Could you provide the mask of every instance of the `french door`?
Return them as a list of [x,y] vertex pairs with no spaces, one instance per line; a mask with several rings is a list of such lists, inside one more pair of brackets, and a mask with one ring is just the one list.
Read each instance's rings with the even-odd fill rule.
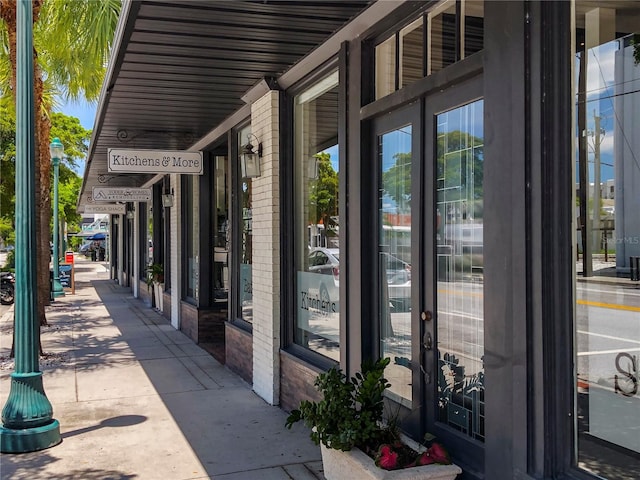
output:
[[404,429],[419,437],[429,432],[445,443],[456,457],[464,458],[473,470],[483,470],[484,414],[484,305],[483,206],[484,124],[481,80],[475,80],[428,97],[374,121],[373,129],[377,164],[377,218],[376,265],[378,290],[377,303],[380,356],[391,358],[385,375],[391,384],[389,398],[397,407]]

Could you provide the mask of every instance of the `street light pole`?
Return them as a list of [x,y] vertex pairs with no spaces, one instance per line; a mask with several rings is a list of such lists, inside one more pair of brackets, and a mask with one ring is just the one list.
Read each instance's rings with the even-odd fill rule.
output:
[[54,220],[53,241],[53,281],[52,292],[54,298],[65,295],[63,287],[59,279],[59,195],[58,191],[59,175],[59,164],[64,151],[63,145],[56,136],[50,145],[50,150],[54,171],[54,191],[53,216]]
[[17,453],[38,451],[61,443],[59,422],[53,418],[53,409],[44,391],[42,374],[39,370],[39,323],[37,313],[37,274],[35,212],[35,166],[33,62],[32,2],[28,0],[18,0],[16,4],[17,46],[16,109],[16,179],[15,183],[16,279],[14,321],[15,369],[11,376],[10,392],[1,414],[0,437],[0,451],[4,453]]

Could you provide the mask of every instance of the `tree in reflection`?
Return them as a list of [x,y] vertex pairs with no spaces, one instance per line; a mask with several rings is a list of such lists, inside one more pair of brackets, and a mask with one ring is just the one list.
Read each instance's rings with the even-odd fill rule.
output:
[[338,196],[339,186],[338,173],[334,170],[329,152],[321,152],[314,155],[317,163],[317,179],[310,181],[309,206],[309,217],[308,219],[310,224],[324,224],[328,236],[334,229],[338,215]]
[[411,171],[412,155],[410,151],[405,153],[396,153],[393,157],[396,163],[382,174],[382,191],[394,201],[397,212],[402,214],[411,212]]
[[436,178],[438,193],[438,203],[449,202],[464,202],[467,210],[459,213],[466,219],[468,215],[477,219],[482,217],[483,184],[483,139],[471,135],[465,131],[456,130],[439,135],[437,145]]

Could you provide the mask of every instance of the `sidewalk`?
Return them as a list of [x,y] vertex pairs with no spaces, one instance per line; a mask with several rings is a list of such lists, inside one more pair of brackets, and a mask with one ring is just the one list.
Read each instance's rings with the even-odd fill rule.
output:
[[[306,428],[298,424],[291,431],[284,428],[286,412],[269,405],[251,391],[251,387],[170,325],[167,320],[108,278],[105,264],[87,261],[76,255],[76,294],[59,298],[46,310],[50,326],[42,329],[43,350],[51,356],[41,362],[45,391],[53,407],[55,417],[61,424],[62,444],[49,449],[25,454],[1,454],[0,459],[0,479],[66,479],[141,479],[176,480],[199,479],[234,480],[323,480],[319,448],[311,443]],[[7,357],[10,349],[12,315],[5,315],[0,326],[0,356]],[[0,407],[6,404],[12,368],[0,370]]]

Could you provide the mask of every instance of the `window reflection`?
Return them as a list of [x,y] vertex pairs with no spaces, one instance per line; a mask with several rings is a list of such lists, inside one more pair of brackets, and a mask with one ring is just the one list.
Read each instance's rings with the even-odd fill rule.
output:
[[377,46],[375,50],[376,60],[376,100],[396,91],[395,78],[396,54],[396,36],[394,35]]
[[400,88],[404,87],[420,79],[424,76],[423,65],[424,67],[424,36],[423,19],[421,18],[400,31],[400,64],[399,73],[400,77],[399,84]]
[[[242,178],[240,186],[240,219],[241,225],[240,229],[241,233],[240,244],[240,284],[238,290],[239,297],[241,318],[251,324],[253,320],[253,306],[252,261],[253,243],[252,232],[252,192],[253,180],[250,178]],[[248,126],[240,131],[238,135],[238,151],[241,150],[242,145],[246,144],[252,127]]]
[[640,128],[640,54],[638,29],[640,14],[632,2],[601,4],[579,0],[575,4],[576,55],[574,60],[576,137],[574,218],[576,271],[575,286],[576,389],[578,466],[608,480],[640,478],[640,389],[640,297],[632,276],[635,258],[640,258],[640,144],[637,133]]
[[464,19],[465,23],[464,40],[464,51],[465,57],[477,52],[483,49],[484,39],[484,0],[469,0],[464,3]]
[[391,358],[391,362],[384,374],[391,384],[389,391],[390,396],[407,407],[411,407],[412,396],[411,345],[411,251],[412,135],[412,124],[381,135],[378,139],[378,163],[381,175],[379,206],[379,229],[378,264],[380,292],[379,298],[381,350],[381,356]]
[[214,156],[214,194],[213,205],[215,213],[213,217],[213,258],[212,301],[215,303],[227,303],[229,287],[229,248],[230,234],[228,216],[227,168],[227,156]]
[[338,72],[335,71],[295,98],[294,122],[295,174],[294,185],[296,292],[296,326],[294,338],[296,343],[335,360],[339,360],[339,326],[340,234],[338,213],[339,197],[338,124]]
[[436,206],[437,282],[437,319],[439,420],[476,440],[484,441],[484,323],[483,302],[484,298],[483,249],[483,143],[483,100],[437,115],[437,202]]
[[184,215],[185,225],[188,226],[184,236],[186,261],[185,284],[185,297],[197,303],[199,296],[199,273],[200,269],[199,262],[200,258],[199,253],[199,234],[200,228],[198,211],[199,199],[198,177],[191,175],[185,175],[184,210]]
[[[152,202],[146,202],[146,230],[147,248],[144,250],[142,255],[144,259],[145,263],[145,267],[154,263],[153,250],[153,227],[154,223],[153,214]],[[140,205],[143,206],[142,202]]]
[[431,75],[464,58],[483,49],[484,43],[484,0],[447,0],[436,5],[428,12],[375,46],[375,100],[379,99],[416,82],[426,75]]
[[458,51],[458,40],[459,36],[456,30],[456,5],[455,1],[448,1],[429,15],[430,29],[430,50],[429,73],[434,73],[457,61]]

